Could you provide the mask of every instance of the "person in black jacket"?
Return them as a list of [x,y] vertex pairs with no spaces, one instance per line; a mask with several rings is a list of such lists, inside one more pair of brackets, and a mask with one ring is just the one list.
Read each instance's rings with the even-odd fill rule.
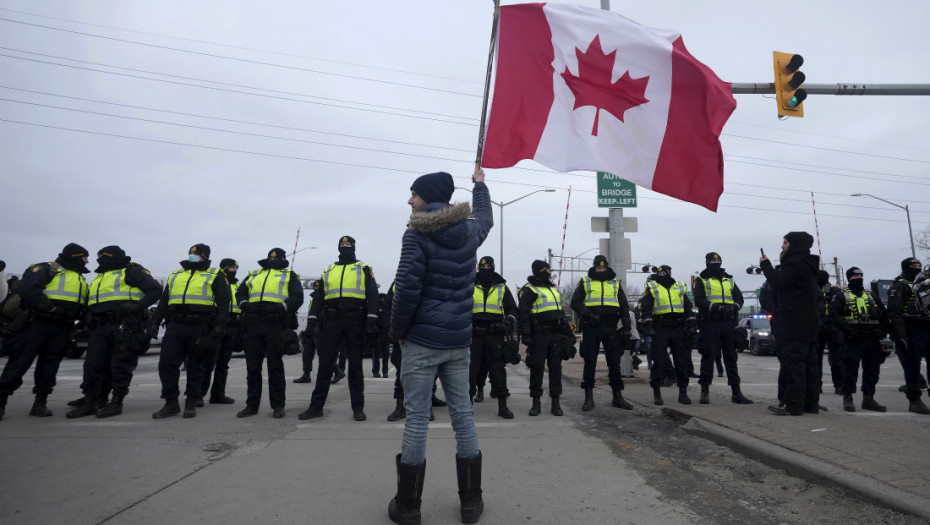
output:
[[472,341],[470,349],[470,396],[473,400],[476,393],[479,374],[483,368],[489,369],[493,395],[497,398],[499,407],[498,416],[507,419],[513,419],[513,413],[507,408],[507,398],[510,394],[507,385],[505,364],[503,354],[504,339],[510,328],[514,326],[516,321],[517,305],[503,277],[495,271],[494,260],[489,256],[485,256],[480,259],[475,279],[473,316],[472,317]]
[[920,261],[912,257],[901,261],[901,273],[893,283],[889,291],[887,309],[892,325],[892,334],[895,344],[895,349],[903,369],[906,383],[905,393],[909,403],[909,411],[919,414],[930,415],[930,409],[921,401],[921,360],[930,358],[930,312],[916,289],[927,284],[925,282],[917,283],[922,267]]
[[[148,308],[156,303],[161,295],[161,287],[146,268],[132,261],[119,246],[106,246],[97,252],[98,267],[95,271],[98,275],[90,285],[88,326],[91,332],[84,363],[82,389],[85,401],[66,414],[67,419],[95,415],[99,418],[113,417],[122,413],[123,400],[128,393],[139,353],[147,349],[148,337],[146,330],[149,323]],[[106,403],[109,389],[112,389],[113,398]]]
[[[317,351],[319,339],[319,328],[315,326],[311,329],[308,317],[307,327],[301,332],[302,354],[302,375],[292,381],[295,383],[306,383],[308,384],[312,382],[310,375],[313,369],[313,360]],[[318,279],[313,281],[311,288],[312,289],[308,303],[308,313],[312,309],[314,301],[322,301],[321,289],[322,285],[322,281]]]
[[293,330],[297,328],[296,312],[303,303],[303,290],[297,273],[287,269],[289,265],[283,248],[272,248],[266,258],[257,262],[262,269],[250,272],[237,291],[236,301],[241,307],[245,332],[247,376],[247,396],[245,408],[237,413],[237,417],[242,418],[257,414],[262,392],[262,363],[267,360],[268,374],[269,399],[274,418],[284,418],[286,384],[283,359],[288,336],[295,337]]
[[[843,297],[842,290],[829,282],[829,273],[824,270],[819,270],[817,274],[817,284],[820,289],[820,295],[818,299],[818,309],[820,316],[820,328],[818,338],[818,362],[821,367],[821,385],[823,382],[822,378],[823,360],[825,348],[829,349],[828,359],[834,391],[837,395],[842,395],[843,365],[840,354],[844,344],[843,338],[841,312],[836,311],[832,306],[837,297]],[[823,392],[822,385],[819,391]]]
[[[620,358],[623,353],[621,342],[624,333],[628,335],[631,327],[628,302],[621,282],[603,254],[594,258],[592,267],[588,271],[587,276],[580,280],[573,293],[571,300],[571,308],[582,317],[582,327],[581,355],[584,360],[583,377],[581,387],[586,394],[581,411],[591,411],[594,407],[593,390],[595,386],[595,372],[600,346],[603,345],[608,369],[608,376],[613,395],[612,406],[632,411],[633,407],[621,394],[624,387],[620,369]],[[622,327],[621,334],[617,333],[618,322]]]
[[47,407],[47,398],[55,386],[57,372],[77,320],[83,319],[86,312],[88,297],[88,286],[82,274],[90,273],[86,267],[89,252],[79,244],[68,243],[55,261],[34,264],[25,271],[19,286],[22,308],[30,318],[22,328],[22,332],[8,340],[9,359],[0,374],[0,420],[4,416],[7,400],[23,383],[22,378],[36,360],[34,392],[35,400],[29,415],[47,418],[53,414]]
[[789,232],[784,238],[780,255],[781,269],[776,272],[770,260],[763,254],[760,260],[760,266],[775,295],[776,311],[781,339],[780,343],[784,358],[783,366],[787,375],[787,383],[784,397],[785,407],[770,405],[769,410],[778,415],[802,415],[806,412],[814,414],[819,412],[820,370],[817,361],[816,343],[819,330],[819,321],[817,297],[820,292],[815,281],[820,258],[810,253],[814,238],[806,232]]
[[178,398],[180,394],[180,366],[186,362],[186,396],[183,418],[195,418],[198,403],[202,403],[204,364],[210,354],[215,353],[227,327],[231,300],[231,289],[225,273],[219,269],[210,266],[210,246],[200,243],[189,248],[187,259],[180,262],[181,267],[170,276],[155,312],[152,325],[156,327],[165,319],[167,324],[162,342],[158,368],[165,405],[152,415],[153,419],[163,419],[181,413]]
[[650,385],[653,389],[655,405],[664,405],[660,389],[665,376],[667,363],[661,354],[670,346],[674,363],[674,367],[679,391],[678,402],[682,404],[692,404],[687,392],[691,354],[687,331],[695,322],[691,300],[687,296],[687,284],[672,278],[670,265],[661,265],[654,281],[648,281],[641,303],[645,326],[654,327],[656,333],[653,342],[653,366],[650,373]]
[[718,253],[712,251],[705,256],[706,267],[694,281],[694,302],[699,310],[700,336],[700,376],[701,394],[698,403],[709,404],[709,387],[713,382],[714,363],[722,357],[726,366],[727,379],[732,391],[731,402],[741,404],[753,404],[741,393],[734,338],[738,315],[743,303],[743,296],[733,277],[722,268],[722,259]]

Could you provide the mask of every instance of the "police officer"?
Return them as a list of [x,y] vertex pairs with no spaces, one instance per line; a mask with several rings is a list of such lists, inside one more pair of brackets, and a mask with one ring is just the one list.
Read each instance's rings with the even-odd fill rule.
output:
[[513,413],[507,406],[508,391],[503,350],[505,336],[516,323],[517,305],[503,277],[496,272],[493,258],[489,256],[480,257],[475,279],[472,327],[472,342],[470,348],[470,397],[474,397],[477,391],[477,381],[481,370],[484,366],[489,370],[493,392],[498,400],[498,416],[507,419],[513,419]]
[[[313,368],[313,360],[317,351],[319,336],[319,328],[315,326],[311,329],[309,326],[309,317],[308,324],[304,331],[301,332],[302,352],[302,375],[292,381],[295,383],[311,383],[311,379],[310,374]],[[312,288],[308,302],[308,316],[310,310],[312,310],[314,301],[322,300],[321,293],[322,281],[318,279],[313,281]]]
[[842,312],[844,343],[843,348],[837,352],[843,359],[843,371],[842,390],[844,411],[855,412],[852,395],[855,391],[861,362],[863,372],[862,385],[863,400],[861,406],[863,410],[886,412],[886,408],[875,401],[874,396],[880,372],[880,366],[886,360],[880,341],[886,332],[883,315],[870,293],[864,289],[864,274],[858,267],[851,267],[845,272],[849,287],[842,289],[842,295],[835,297],[831,306],[832,311]]
[[560,405],[560,397],[562,392],[561,369],[563,336],[575,338],[565,318],[561,305],[561,297],[557,288],[551,281],[551,271],[547,262],[535,259],[532,264],[532,275],[527,277],[527,283],[518,293],[518,315],[521,338],[527,352],[525,364],[530,368],[530,395],[532,399],[532,406],[529,412],[529,416],[538,416],[541,411],[540,399],[543,392],[542,384],[544,369],[548,364],[549,374],[549,393],[551,400],[551,415],[562,416],[563,412]]
[[653,366],[650,373],[650,384],[653,388],[655,405],[664,405],[661,393],[661,386],[665,373],[666,363],[658,353],[664,353],[670,346],[674,364],[679,392],[678,402],[682,404],[692,404],[687,394],[688,378],[688,368],[687,363],[690,359],[691,350],[686,343],[688,336],[686,331],[694,321],[691,302],[687,295],[687,285],[671,277],[671,266],[661,265],[654,281],[648,281],[641,303],[644,320],[644,325],[652,325],[655,330],[653,345]]
[[[115,245],[102,248],[97,254],[97,275],[90,285],[88,326],[91,332],[83,368],[83,403],[67,413],[66,418],[75,418],[94,415],[99,418],[113,417],[122,413],[123,398],[127,395],[139,354],[148,348],[148,308],[157,302],[161,295],[161,286],[145,268],[131,260],[120,247]],[[104,382],[112,389],[113,395],[109,403],[98,409],[99,398],[106,397]]]
[[699,344],[701,358],[699,383],[701,387],[700,404],[709,404],[709,387],[713,382],[714,363],[722,357],[726,369],[727,381],[731,388],[731,402],[739,404],[752,404],[753,402],[742,394],[737,366],[737,355],[734,342],[734,337],[738,314],[744,302],[742,294],[731,275],[722,268],[722,259],[717,252],[709,252],[705,257],[706,267],[694,281],[694,301],[699,311],[700,327]]
[[817,274],[817,284],[820,289],[820,295],[818,299],[818,307],[820,314],[820,326],[817,345],[818,355],[818,362],[821,369],[820,381],[822,385],[822,367],[825,348],[829,348],[828,361],[831,372],[831,376],[835,394],[842,394],[843,364],[840,355],[840,350],[843,346],[843,340],[841,312],[833,310],[830,305],[835,301],[839,302],[839,298],[843,296],[842,290],[829,282],[829,273],[820,269]]
[[47,397],[53,390],[59,365],[65,353],[76,320],[84,318],[88,299],[88,286],[82,274],[87,274],[88,251],[80,245],[69,243],[63,249],[55,261],[34,264],[27,269],[20,282],[21,308],[33,318],[23,327],[23,331],[6,342],[9,358],[0,375],[0,420],[4,415],[8,397],[22,385],[22,379],[35,360],[37,362],[34,374],[35,384],[33,389],[35,400],[29,414],[38,417],[47,417],[53,414],[47,407]]
[[593,391],[595,384],[595,370],[600,347],[603,343],[608,369],[608,376],[613,395],[612,406],[629,410],[633,409],[632,405],[623,398],[622,393],[624,386],[620,370],[620,358],[623,352],[616,329],[618,323],[622,323],[622,332],[630,334],[630,320],[629,305],[621,283],[603,255],[599,255],[594,258],[593,265],[588,271],[587,276],[581,279],[575,289],[571,301],[571,307],[581,318],[582,330],[581,355],[584,360],[582,387],[586,395],[581,411],[591,411],[594,407]]
[[187,364],[186,377],[184,418],[195,418],[198,401],[202,403],[204,363],[216,351],[225,332],[230,312],[231,290],[224,271],[210,266],[210,247],[205,244],[196,244],[189,249],[187,260],[180,262],[181,267],[171,274],[155,312],[152,325],[158,327],[164,319],[167,323],[162,342],[158,368],[165,405],[151,416],[156,420],[176,415],[181,412],[178,400],[180,392],[180,368],[183,363]]
[[362,368],[362,331],[376,332],[379,301],[376,281],[371,267],[358,260],[355,252],[356,240],[349,236],[342,236],[338,245],[340,259],[323,271],[323,301],[314,301],[308,317],[308,331],[314,328],[321,313],[326,310],[321,328],[317,382],[308,409],[298,415],[303,420],[320,417],[328,395],[335,358],[341,342],[345,344],[348,356],[349,368],[348,379],[353,416],[356,421],[367,420],[364,410],[364,380]]
[[888,295],[887,311],[892,323],[892,332],[895,343],[895,349],[904,371],[906,386],[906,396],[909,401],[909,411],[925,415],[930,414],[930,409],[921,401],[921,360],[930,356],[930,312],[918,294],[915,281],[923,268],[920,261],[912,257],[901,261],[901,273],[892,284]]
[[385,308],[385,300],[386,294],[379,292],[378,330],[377,338],[373,338],[372,359],[372,376],[376,378],[384,377],[388,378],[388,367],[391,350],[391,345],[388,339],[389,317],[384,316]]
[[284,352],[285,336],[293,335],[293,330],[297,328],[296,312],[303,303],[303,289],[297,274],[287,269],[289,265],[283,248],[272,248],[266,258],[258,261],[261,269],[250,272],[237,292],[236,301],[241,305],[245,332],[245,352],[247,368],[247,396],[245,408],[237,413],[237,417],[242,418],[256,415],[261,400],[262,386],[262,364],[267,359],[269,396],[274,418],[284,418],[286,383],[282,356]]
[[236,275],[239,267],[237,262],[230,258],[223,258],[220,263],[220,268],[225,274],[230,286],[230,292],[233,299],[230,304],[229,320],[216,357],[205,364],[203,395],[211,394],[208,401],[212,404],[234,404],[236,400],[226,395],[226,388],[228,377],[229,362],[233,353],[242,349],[243,341],[243,336],[241,324],[241,310],[235,298],[240,283]]

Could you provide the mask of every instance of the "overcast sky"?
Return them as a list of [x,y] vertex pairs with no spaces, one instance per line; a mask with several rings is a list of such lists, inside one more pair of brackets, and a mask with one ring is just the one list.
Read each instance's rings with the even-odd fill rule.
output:
[[[491,0],[361,2],[205,0],[195,2],[135,0],[0,0],[0,256],[16,274],[32,263],[54,259],[67,242],[77,242],[94,252],[115,243],[158,276],[168,276],[193,243],[209,243],[214,263],[227,256],[240,260],[240,274],[255,267],[273,246],[293,251],[299,227],[295,271],[313,277],[335,259],[340,235],[356,237],[358,258],[372,265],[383,290],[394,277],[407,216],[410,183],[420,174],[447,170],[468,188],[475,156],[493,10]],[[639,207],[625,213],[639,218],[639,233],[631,234],[634,263],[670,264],[680,280],[704,267],[704,253],[717,250],[743,290],[758,288],[763,277],[745,275],[746,266],[758,263],[760,246],[775,258],[785,232],[802,229],[816,235],[811,193],[816,204],[819,239],[813,250],[845,267],[860,266],[868,279],[894,277],[910,249],[905,211],[874,199],[849,197],[864,192],[910,207],[915,235],[930,226],[930,97],[845,97],[812,95],[805,104],[805,118],[779,121],[771,96],[737,95],[737,108],[722,132],[726,186],[717,214],[640,188]],[[803,53],[808,83],[929,83],[930,2],[822,1],[779,5],[733,0],[639,2],[612,0],[611,9],[644,25],[680,31],[688,50],[727,82],[772,82],[772,50]],[[556,188],[505,207],[504,274],[513,286],[524,283],[532,261],[548,254],[594,257],[601,234],[590,232],[590,217],[608,215],[597,207],[593,172],[561,174],[526,160],[515,168],[487,171],[492,200],[505,203],[541,188]],[[479,253],[500,259],[500,209],[495,207],[495,227]],[[799,10],[790,25],[779,23],[776,10]],[[629,285],[642,289],[643,274],[629,274]],[[598,8],[600,0],[564,2]],[[470,193],[457,190],[452,200],[470,200]]]

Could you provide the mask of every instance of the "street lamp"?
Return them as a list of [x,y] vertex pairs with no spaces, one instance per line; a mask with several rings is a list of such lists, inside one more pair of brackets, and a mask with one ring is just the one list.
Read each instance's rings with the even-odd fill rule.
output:
[[[503,276],[504,261],[503,254],[504,234],[503,236],[504,220],[504,207],[530,196],[540,192],[554,192],[557,190],[550,188],[546,188],[544,189],[536,190],[510,201],[501,203],[491,200],[492,204],[499,206],[500,210],[500,256],[499,254],[500,262],[500,268],[499,273]],[[461,189],[473,193],[470,189],[462,187],[454,187],[457,189]]]
[[906,205],[903,206],[867,193],[850,194],[854,197],[870,197],[875,199],[905,210],[907,217],[910,241],[912,253],[912,257],[916,259],[916,253],[911,222],[909,211],[909,207]]

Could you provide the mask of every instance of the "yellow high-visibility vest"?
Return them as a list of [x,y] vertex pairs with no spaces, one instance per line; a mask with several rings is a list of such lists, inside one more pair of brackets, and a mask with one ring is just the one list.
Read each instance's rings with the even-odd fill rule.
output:
[[324,300],[328,300],[340,298],[349,298],[366,299],[366,290],[364,268],[367,266],[360,261],[354,263],[346,265],[335,263],[331,265],[323,272],[322,279],[324,290]]
[[106,302],[115,301],[139,301],[145,293],[141,289],[129,285],[126,281],[126,269],[118,269],[99,274],[95,277],[90,286],[90,293],[89,304],[93,305]]
[[231,294],[232,298],[230,305],[230,313],[241,314],[241,309],[235,298],[239,286],[239,282],[234,283],[230,283]]
[[72,302],[86,305],[88,301],[89,292],[87,283],[83,276],[77,272],[55,265],[51,268],[55,273],[52,279],[44,288],[43,292],[49,299],[67,302]]
[[503,316],[504,312],[503,305],[503,300],[505,293],[503,284],[498,284],[491,287],[486,296],[482,287],[476,285],[474,289],[474,300],[473,313],[484,313],[497,314]]
[[585,306],[605,306],[620,307],[618,296],[618,292],[620,285],[619,281],[615,279],[611,280],[599,281],[585,276],[582,280],[584,284],[586,293],[584,303]]
[[203,271],[197,270],[191,271],[181,268],[172,273],[168,281],[169,305],[194,305],[215,306],[215,302],[212,285],[220,270],[216,268],[209,268]]
[[871,317],[870,312],[877,308],[877,306],[868,291],[863,291],[862,296],[855,296],[849,288],[844,288],[843,290],[846,304],[844,310],[844,314],[843,318],[848,321],[860,321],[864,314],[868,319],[867,324],[878,324],[879,320]]
[[648,281],[647,285],[652,294],[654,300],[653,311],[653,316],[674,313],[684,313],[684,297],[687,290],[687,285],[680,281],[675,281],[675,283],[669,290],[654,281]]
[[715,278],[706,279],[699,277],[698,278],[703,284],[706,297],[710,303],[731,304],[735,303],[733,296],[734,283],[732,279],[728,278],[719,279]]
[[263,302],[276,303],[283,303],[288,297],[288,286],[292,272],[286,269],[279,270],[265,269],[250,272],[248,276],[243,283],[249,289],[249,303]]
[[553,287],[538,287],[527,284],[526,286],[535,293],[537,296],[532,305],[531,314],[537,314],[560,309],[561,301],[560,295],[557,289]]

